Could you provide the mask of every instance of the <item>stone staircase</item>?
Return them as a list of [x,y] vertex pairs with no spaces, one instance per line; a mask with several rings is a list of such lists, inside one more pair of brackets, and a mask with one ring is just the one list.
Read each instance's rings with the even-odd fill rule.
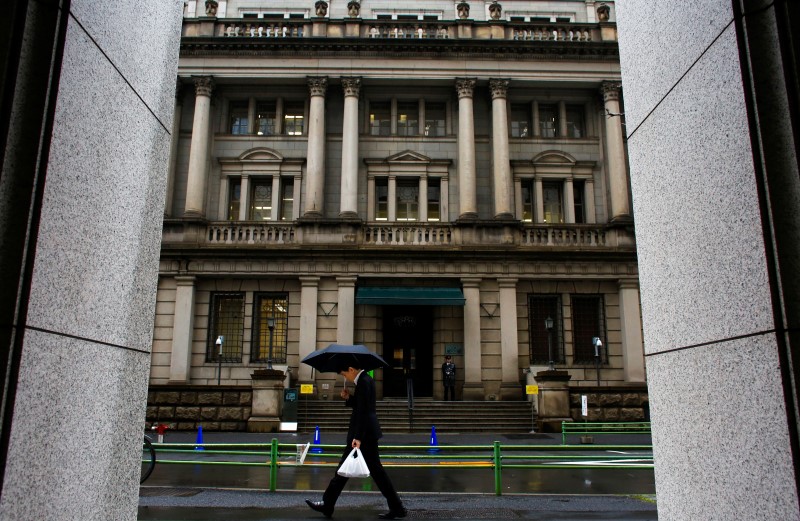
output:
[[[479,433],[483,432],[500,433],[530,432],[533,421],[530,403],[526,401],[465,401],[449,402],[420,399],[415,400],[413,414],[410,416],[406,400],[380,400],[376,405],[378,418],[384,433],[430,433],[432,426],[436,427],[437,433]],[[298,404],[298,431],[303,432],[311,432],[319,425],[321,431],[334,432],[346,432],[351,411],[340,400],[300,400]]]

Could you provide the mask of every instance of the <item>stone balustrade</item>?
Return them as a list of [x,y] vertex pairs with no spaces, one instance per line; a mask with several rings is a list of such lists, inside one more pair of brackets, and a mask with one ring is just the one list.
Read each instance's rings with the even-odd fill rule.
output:
[[[349,224],[347,230],[340,229],[337,224],[308,226],[292,223],[224,221],[207,223],[203,242],[208,246],[251,247],[264,247],[290,245],[325,245],[350,244],[362,247],[432,247],[446,248],[489,244],[522,249],[545,248],[599,248],[636,247],[631,233],[617,228],[609,228],[601,224],[572,224],[552,225],[517,223],[498,225],[494,223],[463,225],[435,223],[377,223]],[[190,224],[185,224],[179,233],[165,227],[164,243],[192,242],[197,235],[189,231]]]

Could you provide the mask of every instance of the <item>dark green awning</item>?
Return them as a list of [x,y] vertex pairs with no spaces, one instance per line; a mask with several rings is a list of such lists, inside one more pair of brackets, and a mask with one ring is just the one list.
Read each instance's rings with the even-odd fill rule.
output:
[[423,287],[358,287],[356,294],[356,304],[387,305],[413,305],[436,306],[464,306],[465,299],[461,288]]

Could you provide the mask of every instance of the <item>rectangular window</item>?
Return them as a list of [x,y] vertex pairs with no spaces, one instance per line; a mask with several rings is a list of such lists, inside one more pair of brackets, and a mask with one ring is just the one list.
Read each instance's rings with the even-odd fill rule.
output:
[[539,114],[540,136],[546,138],[555,138],[558,134],[559,123],[558,120],[558,106],[554,104],[539,104]]
[[281,215],[280,219],[283,221],[289,221],[293,220],[294,185],[294,178],[283,178],[281,183],[282,195],[280,211]]
[[287,102],[284,106],[284,134],[289,135],[294,135],[299,136],[303,135],[304,129],[304,113],[305,107],[304,102]]
[[533,222],[533,217],[535,212],[534,199],[534,181],[530,179],[527,179],[522,181],[521,191],[522,189],[522,222]]
[[[549,364],[550,359],[555,363],[564,363],[564,354],[562,328],[561,297],[557,295],[530,295],[529,301],[530,364],[535,365]],[[545,324],[548,318],[552,319],[553,327],[549,332]]]
[[511,129],[511,137],[522,138],[530,136],[531,123],[530,122],[530,106],[525,104],[512,104],[511,107],[510,119]]
[[388,178],[383,178],[381,179],[376,179],[375,186],[376,197],[375,202],[376,200],[375,218],[379,221],[384,221],[388,220]]
[[230,179],[229,193],[228,216],[228,220],[239,220],[241,197],[241,179]]
[[583,106],[579,105],[567,105],[566,108],[567,132],[567,136],[573,138],[580,138],[585,137],[585,120],[584,115],[585,111]]
[[425,103],[425,136],[434,137],[441,137],[446,135],[446,103]]
[[562,185],[562,182],[542,182],[543,196],[543,200],[544,222],[550,224],[556,224],[563,223]]
[[429,178],[428,180],[427,207],[427,221],[437,222],[441,221],[441,180]]
[[411,102],[397,102],[397,134],[401,136],[414,136],[418,134],[419,126],[419,103],[415,101]]
[[[599,337],[605,345],[606,338],[603,298],[599,295],[571,295],[573,334],[574,363],[595,363],[593,337]],[[607,355],[604,348],[600,353],[602,363],[607,363]]]
[[[210,303],[208,337],[206,362],[232,362],[241,362],[242,358],[244,323],[244,313],[245,293],[212,293]],[[220,336],[222,341],[221,346],[216,342]]]
[[391,103],[387,102],[378,102],[374,103],[370,103],[370,134],[374,136],[387,136],[391,135]]
[[254,317],[251,362],[269,362],[281,364],[286,364],[287,352],[288,308],[288,294],[256,294],[254,301]]
[[274,135],[276,132],[276,102],[272,101],[259,101],[256,105],[256,112],[257,134],[260,135]]
[[573,181],[573,192],[575,219],[575,223],[586,223],[585,206],[585,181]]
[[419,185],[417,180],[404,180],[397,182],[397,192],[396,196],[397,212],[397,221],[418,221],[419,197]]
[[272,182],[270,178],[269,180],[252,182],[252,194],[250,200],[250,219],[257,221],[271,220],[272,204]]
[[230,133],[234,135],[244,135],[249,133],[249,123],[248,119],[249,105],[249,101],[231,101],[229,105],[229,125]]

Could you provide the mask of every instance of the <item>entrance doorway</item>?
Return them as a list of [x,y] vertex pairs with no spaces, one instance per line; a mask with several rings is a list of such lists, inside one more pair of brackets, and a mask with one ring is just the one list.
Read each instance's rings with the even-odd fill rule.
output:
[[384,397],[407,397],[408,379],[413,383],[414,397],[432,397],[433,383],[433,321],[430,307],[392,306],[383,306],[383,357],[391,367],[384,370]]

